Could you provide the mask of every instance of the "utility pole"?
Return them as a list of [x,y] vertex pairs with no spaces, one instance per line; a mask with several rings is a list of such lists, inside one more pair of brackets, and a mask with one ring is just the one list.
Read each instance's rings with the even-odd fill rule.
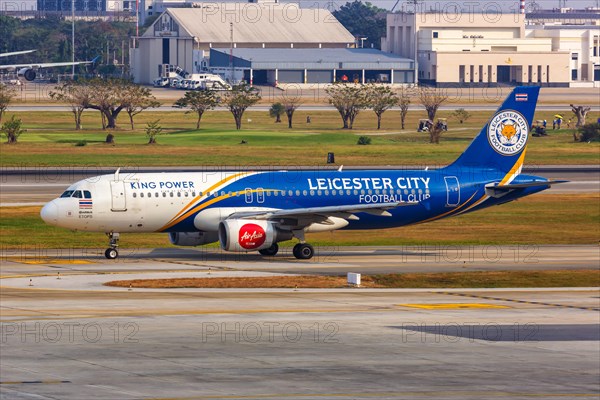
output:
[[72,74],[71,79],[74,80],[75,74],[75,22],[75,0],[72,0],[72,5],[71,9],[72,13],[72,64]]
[[230,52],[229,57],[230,77],[230,82],[233,86],[234,81],[234,77],[233,56],[233,41],[234,39],[233,22],[230,22]]

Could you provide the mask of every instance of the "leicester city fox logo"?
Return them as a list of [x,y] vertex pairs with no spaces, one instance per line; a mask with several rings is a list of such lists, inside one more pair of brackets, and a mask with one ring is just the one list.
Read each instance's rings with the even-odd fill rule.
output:
[[508,156],[517,154],[526,146],[528,135],[528,125],[526,119],[518,112],[511,110],[505,110],[495,115],[491,120],[488,126],[488,139],[490,144],[496,152]]

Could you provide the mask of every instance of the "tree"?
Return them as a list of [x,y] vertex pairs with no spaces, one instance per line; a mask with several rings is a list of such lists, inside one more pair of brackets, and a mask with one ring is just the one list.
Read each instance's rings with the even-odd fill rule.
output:
[[238,85],[233,86],[231,90],[225,93],[222,97],[222,103],[226,105],[234,117],[236,125],[236,129],[241,129],[241,123],[244,112],[249,107],[257,103],[262,98],[258,89],[247,84],[243,83]]
[[155,144],[156,142],[156,136],[162,134],[163,128],[158,124],[159,120],[155,120],[157,121],[148,122],[145,129],[146,136],[150,139],[149,140],[148,144]]
[[67,81],[55,87],[55,91],[51,91],[49,95],[53,100],[67,103],[70,107],[75,119],[75,130],[81,130],[81,116],[87,105],[90,101],[91,95],[91,87],[84,82]]
[[351,83],[340,83],[338,82],[326,88],[325,91],[329,97],[329,103],[335,107],[339,113],[343,121],[343,129],[352,129],[354,121],[360,110],[366,108],[368,104],[368,99],[366,93],[365,86]]
[[13,87],[0,83],[0,122],[2,121],[2,117],[4,113],[7,109],[10,103],[16,95],[16,91]]
[[398,103],[400,108],[401,124],[401,129],[404,130],[405,128],[405,121],[411,101],[411,98],[407,90],[403,87],[402,87],[399,92],[399,99]]
[[205,111],[212,109],[218,104],[219,100],[216,96],[214,91],[210,90],[202,90],[200,91],[187,91],[184,96],[175,102],[174,106],[180,108],[191,108],[186,113],[196,112],[198,118],[196,125],[196,129],[200,128],[201,119]]
[[463,108],[459,108],[452,113],[451,116],[457,119],[461,124],[466,121],[471,117],[471,114]]
[[270,117],[274,117],[276,118],[275,123],[280,123],[281,121],[281,114],[285,111],[284,108],[283,104],[279,102],[277,102],[272,104],[270,109],[269,110],[269,115]]
[[398,104],[399,100],[398,96],[393,92],[390,86],[386,86],[373,84],[369,84],[366,88],[367,92],[366,93],[368,105],[375,113],[377,117],[377,129],[379,130],[381,126],[381,119],[384,112]]
[[296,95],[289,95],[285,93],[281,97],[281,102],[283,105],[288,121],[288,128],[292,129],[293,115],[296,109],[300,107],[301,103],[300,97]]
[[7,138],[7,144],[16,144],[19,136],[27,130],[21,129],[22,125],[22,121],[13,115],[9,121],[5,122],[0,130]]
[[579,127],[578,132],[579,133],[578,137],[574,134],[576,141],[583,142],[600,141],[600,123],[590,123]]
[[448,97],[445,93],[440,90],[435,88],[430,88],[424,87],[419,90],[419,98],[420,102],[426,110],[429,120],[434,121],[438,109],[443,103],[447,101]]
[[152,93],[150,89],[136,84],[130,84],[125,87],[123,92],[125,108],[130,120],[131,129],[134,130],[134,116],[149,108],[156,108],[160,107],[161,103],[157,101],[155,96]]
[[138,86],[127,80],[123,79],[111,78],[105,80],[96,78],[86,82],[90,87],[90,95],[89,102],[85,104],[85,108],[99,110],[102,116],[103,129],[115,129],[117,118],[121,111],[127,107],[128,103],[127,92],[131,90],[133,86]]
[[576,127],[578,128],[584,126],[586,122],[586,117],[591,108],[590,107],[580,106],[575,106],[571,103],[570,106],[577,119]]
[[364,3],[358,0],[351,1],[353,2],[348,2],[333,13],[337,20],[351,33],[356,37],[366,37],[365,43],[359,42],[359,46],[371,47],[372,44],[377,50],[381,48],[380,40],[386,33],[386,18],[387,10],[376,7],[369,2]]

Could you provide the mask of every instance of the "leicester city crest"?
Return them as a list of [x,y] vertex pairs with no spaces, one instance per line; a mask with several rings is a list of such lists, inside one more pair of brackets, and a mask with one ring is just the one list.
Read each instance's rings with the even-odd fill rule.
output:
[[489,123],[487,132],[490,145],[500,154],[508,156],[518,154],[526,145],[528,137],[528,124],[525,118],[518,112],[511,110],[505,110],[496,114]]

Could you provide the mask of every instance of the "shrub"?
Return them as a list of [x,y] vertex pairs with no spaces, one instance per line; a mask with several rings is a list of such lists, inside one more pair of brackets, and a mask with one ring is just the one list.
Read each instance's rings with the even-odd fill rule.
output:
[[357,143],[359,145],[367,145],[371,144],[371,138],[367,136],[360,136]]
[[579,141],[581,142],[600,141],[600,123],[591,123],[581,126],[578,131],[579,133]]
[[78,140],[75,144],[76,147],[82,147],[87,145],[87,141],[85,140],[80,140],[79,142]]

